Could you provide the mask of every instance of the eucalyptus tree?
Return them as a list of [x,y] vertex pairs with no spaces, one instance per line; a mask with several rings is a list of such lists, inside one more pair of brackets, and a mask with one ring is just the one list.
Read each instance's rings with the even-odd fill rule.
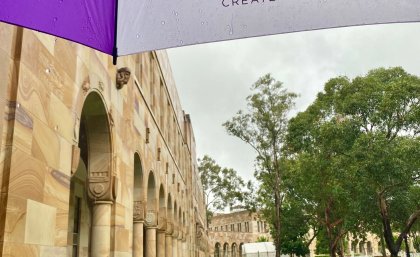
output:
[[[290,185],[289,195],[298,201],[306,214],[312,216],[313,224],[319,224],[323,237],[328,243],[329,256],[343,255],[343,249],[342,244],[344,236],[349,232],[357,233],[361,228],[359,210],[354,207],[352,202],[354,191],[350,183],[355,179],[343,167],[343,163],[348,161],[345,153],[350,151],[353,143],[359,134],[357,126],[348,121],[344,120],[329,107],[329,99],[324,93],[320,93],[314,103],[309,106],[306,111],[300,113],[290,120],[285,149],[288,155],[288,161],[292,163],[288,178]],[[326,84],[327,91],[330,84]]]
[[282,172],[281,159],[282,153],[281,149],[284,141],[285,134],[287,129],[288,117],[289,112],[293,106],[293,101],[296,97],[296,94],[286,91],[281,82],[276,81],[269,73],[256,81],[251,87],[252,93],[246,98],[248,107],[246,111],[241,110],[230,120],[223,124],[229,134],[239,138],[253,148],[257,154],[255,175],[264,193],[260,195],[264,205],[272,207],[273,212],[273,216],[268,219],[271,223],[271,230],[276,248],[276,257],[280,257],[281,241],[280,233],[281,231],[281,213],[284,197],[284,193],[282,183]]
[[[407,73],[401,68],[380,69],[370,71],[367,75],[350,80],[346,77],[333,78],[325,85],[324,92],[319,94],[313,105],[291,122],[288,145],[299,161],[318,156],[324,156],[331,158],[326,167],[319,166],[321,171],[330,170],[331,174],[341,176],[346,180],[327,181],[347,190],[348,211],[353,214],[343,213],[348,219],[352,219],[366,229],[377,230],[378,226],[382,226],[382,234],[387,247],[393,257],[397,256],[404,239],[420,216],[420,78]],[[312,161],[303,169],[310,173],[317,169],[316,163],[322,160],[322,157]],[[395,240],[392,234],[398,234]],[[337,193],[342,189],[331,191]],[[340,126],[345,129],[341,133]],[[330,129],[332,133],[324,133]]]
[[214,212],[224,210],[227,206],[232,206],[237,203],[243,201],[243,195],[242,191],[245,185],[243,179],[238,175],[236,171],[230,168],[223,168],[216,163],[217,162],[206,154],[203,158],[198,160],[198,168],[206,199],[206,212],[208,223],[209,225]]

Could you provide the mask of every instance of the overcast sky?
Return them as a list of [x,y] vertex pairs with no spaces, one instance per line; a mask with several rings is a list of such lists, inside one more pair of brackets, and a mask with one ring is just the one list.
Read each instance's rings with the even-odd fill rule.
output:
[[304,110],[315,98],[317,93],[321,91],[326,81],[332,77],[344,75],[352,78],[359,75],[364,75],[372,68],[401,66],[410,73],[420,76],[420,23],[415,24],[401,24],[355,27],[296,33],[192,46],[168,50],[173,71],[183,109],[191,115],[197,146],[198,157],[208,154],[222,166],[234,168],[247,180],[253,178],[255,154],[252,149],[235,137],[228,135],[221,124],[231,118],[238,110],[247,108],[245,99],[250,93],[249,87],[262,75],[270,73],[289,90],[299,94],[296,104],[295,112]]

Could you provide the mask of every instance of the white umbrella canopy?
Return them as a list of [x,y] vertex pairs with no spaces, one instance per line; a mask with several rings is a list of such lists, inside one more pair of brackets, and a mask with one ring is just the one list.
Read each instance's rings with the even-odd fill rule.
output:
[[242,245],[242,256],[240,257],[274,257],[275,255],[275,247],[273,243],[271,242],[261,242],[257,243],[249,243]]
[[126,0],[120,2],[119,10],[118,37],[118,53],[122,55],[130,54],[142,51],[168,48],[194,44],[276,34],[338,27],[373,24],[420,21],[420,0],[414,0],[175,0],[158,0],[148,1]]
[[203,43],[275,34],[347,26],[420,21],[420,0],[414,0],[101,0],[0,0],[0,21],[22,26],[78,42],[114,56],[114,57],[147,51]]

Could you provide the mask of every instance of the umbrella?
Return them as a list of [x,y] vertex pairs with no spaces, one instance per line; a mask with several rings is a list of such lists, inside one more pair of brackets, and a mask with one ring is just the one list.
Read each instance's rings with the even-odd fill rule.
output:
[[319,29],[360,25],[420,21],[420,0],[414,0],[0,0],[0,21],[25,27],[74,41],[88,46],[115,57],[147,51],[210,42],[266,35]]

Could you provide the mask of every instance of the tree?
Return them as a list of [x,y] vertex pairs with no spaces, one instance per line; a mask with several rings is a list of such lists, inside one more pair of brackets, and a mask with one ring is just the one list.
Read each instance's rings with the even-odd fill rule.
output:
[[300,113],[290,121],[285,148],[288,155],[291,170],[288,174],[290,196],[300,203],[302,209],[316,221],[312,224],[320,224],[324,242],[328,243],[328,251],[331,257],[336,256],[337,252],[340,256],[344,256],[342,244],[344,236],[349,232],[357,233],[361,228],[360,224],[361,214],[353,205],[352,199],[355,192],[350,184],[354,179],[342,168],[342,164],[346,157],[343,153],[350,150],[353,142],[358,133],[356,127],[331,113],[328,109],[324,109],[325,103],[323,97],[319,97],[305,112]]
[[[381,69],[371,70],[365,77],[358,77],[352,80],[345,77],[341,77],[330,80],[325,86],[324,92],[319,94],[314,104],[302,115],[311,115],[316,118],[305,120],[316,126],[320,118],[328,123],[332,122],[339,126],[346,123],[352,130],[334,139],[335,144],[321,151],[326,152],[330,151],[336,162],[336,171],[350,177],[352,196],[349,200],[352,204],[352,208],[364,214],[359,222],[363,222],[363,227],[375,230],[380,224],[386,245],[392,256],[396,257],[404,239],[420,216],[420,89],[420,78],[406,73],[402,68]],[[297,121],[293,129],[296,136],[291,136],[289,145],[292,149],[297,146],[309,149],[316,149],[314,138],[322,139],[318,133],[323,130],[314,131],[306,127],[300,129]],[[326,135],[322,141],[326,142],[332,141],[330,136]],[[397,238],[393,238],[394,231],[399,231]]]
[[239,201],[242,201],[242,197],[243,195],[241,191],[245,184],[242,178],[238,175],[236,171],[230,168],[222,168],[210,157],[206,155],[203,158],[198,160],[198,169],[203,187],[206,200],[206,212],[208,223],[209,225],[214,212],[218,210],[222,210],[228,206],[232,206]]
[[293,101],[297,94],[288,92],[284,89],[281,82],[277,81],[268,74],[259,79],[250,89],[254,92],[247,97],[248,107],[247,112],[240,111],[230,120],[223,124],[229,134],[237,137],[253,148],[257,152],[256,163],[256,177],[259,181],[264,193],[262,199],[264,205],[273,207],[273,217],[265,217],[271,223],[271,230],[276,248],[276,257],[280,257],[281,240],[280,236],[281,228],[281,209],[284,198],[282,183],[281,150],[288,122],[288,114],[293,105]]

